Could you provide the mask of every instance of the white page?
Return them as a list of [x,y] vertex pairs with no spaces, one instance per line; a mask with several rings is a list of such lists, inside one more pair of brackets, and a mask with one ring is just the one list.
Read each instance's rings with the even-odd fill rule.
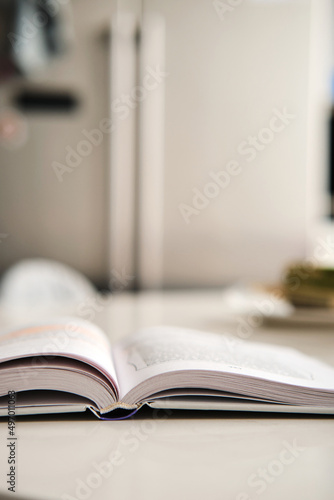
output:
[[[51,321],[45,321],[6,332],[0,335],[0,363],[10,360],[26,357],[40,357],[34,361],[37,367],[44,363],[48,365],[48,356],[58,355],[67,357],[88,363],[104,374],[112,384],[118,393],[118,387],[117,378],[111,352],[111,347],[105,334],[96,326],[86,321],[75,318],[58,318]],[[35,364],[32,363],[32,370]]]
[[136,386],[150,378],[158,375],[197,370],[247,376],[280,383],[290,384],[301,387],[322,389],[334,391],[334,369],[318,361],[303,355],[293,349],[257,343],[241,341],[231,336],[201,332],[170,327],[158,327],[144,330],[132,336],[114,347],[114,354],[116,369],[119,374],[121,399]]

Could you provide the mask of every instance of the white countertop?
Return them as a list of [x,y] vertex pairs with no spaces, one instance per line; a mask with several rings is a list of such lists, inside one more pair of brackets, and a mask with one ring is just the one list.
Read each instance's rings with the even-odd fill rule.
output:
[[[145,413],[127,421],[105,422],[92,418],[70,417],[17,420],[17,493],[10,498],[79,500],[88,499],[193,499],[232,500],[275,499],[333,500],[334,482],[334,417],[284,416],[218,413],[210,414],[195,412],[168,415],[162,412],[156,415]],[[251,319],[245,323],[240,317],[233,322],[227,319],[223,311],[221,291],[205,292],[149,293],[138,295],[127,294],[114,296],[98,305],[94,319],[115,340],[140,327],[159,324],[169,324],[213,331],[228,331],[237,336],[245,332],[250,341],[254,340],[292,346],[326,361],[334,366],[334,328],[320,327],[263,326],[254,329]],[[0,421],[0,494],[6,491],[7,453],[6,449],[7,421]]]

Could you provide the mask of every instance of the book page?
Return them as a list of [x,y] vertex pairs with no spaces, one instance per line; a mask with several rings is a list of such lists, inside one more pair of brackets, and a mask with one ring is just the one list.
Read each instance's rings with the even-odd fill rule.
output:
[[29,357],[35,358],[36,363],[31,363],[31,370],[36,366],[47,365],[57,356],[61,356],[84,362],[99,370],[107,378],[118,393],[117,378],[111,352],[111,347],[105,334],[96,326],[86,321],[76,318],[58,318],[48,322],[44,321],[36,324],[13,330],[0,334],[0,364],[6,361]]
[[[159,327],[143,330],[115,347],[114,354],[120,381],[120,398],[124,397],[137,386],[150,379],[159,375],[167,375],[178,371],[181,387],[182,385],[182,372],[198,370],[209,374],[219,372],[231,375],[240,375],[254,377],[269,381],[293,384],[297,386],[319,388],[334,390],[334,370],[322,363],[303,355],[292,349],[240,340],[227,335],[202,332],[170,327]],[[192,382],[192,387],[196,386],[195,378]],[[170,388],[166,385],[162,390]],[[208,387],[213,387],[208,381]],[[197,385],[201,387],[202,382]]]

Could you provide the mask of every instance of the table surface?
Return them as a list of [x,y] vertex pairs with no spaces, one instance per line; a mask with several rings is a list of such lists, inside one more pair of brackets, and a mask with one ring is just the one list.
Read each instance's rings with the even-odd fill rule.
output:
[[[210,412],[160,413],[156,415],[149,411],[129,420],[117,422],[103,422],[90,417],[30,418],[17,421],[17,491],[15,498],[78,500],[91,499],[163,499],[182,498],[220,500],[252,500],[257,498],[275,500],[298,498],[305,500],[334,500],[334,417],[326,417],[262,415]],[[167,324],[220,332],[228,331],[237,336],[245,335],[252,340],[292,346],[326,361],[334,366],[334,328],[321,327],[256,324],[255,319],[229,318],[224,314],[221,291],[202,292],[172,292],[116,295],[95,304],[93,320],[107,331],[113,342],[140,327],[161,324]],[[6,449],[7,421],[0,423],[0,441],[3,449],[0,455],[0,498],[5,498],[6,489],[7,453]]]

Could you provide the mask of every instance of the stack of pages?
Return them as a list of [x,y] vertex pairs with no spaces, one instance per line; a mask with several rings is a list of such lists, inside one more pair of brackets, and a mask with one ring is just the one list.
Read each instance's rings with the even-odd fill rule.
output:
[[157,327],[140,331],[118,343],[111,345],[106,335],[94,324],[74,318],[64,318],[3,333],[0,337],[0,416],[8,415],[8,394],[16,394],[15,415],[84,411],[89,409],[102,418],[113,418],[113,410],[126,410],[131,414],[146,405],[156,408],[287,412],[334,414],[334,368],[289,348],[242,341],[230,335],[215,334],[170,327]]

